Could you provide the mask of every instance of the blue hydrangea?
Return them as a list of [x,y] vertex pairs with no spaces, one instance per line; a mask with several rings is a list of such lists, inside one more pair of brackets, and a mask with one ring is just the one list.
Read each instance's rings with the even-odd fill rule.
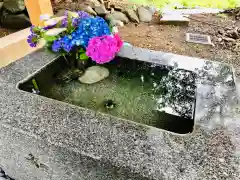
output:
[[71,43],[72,40],[70,36],[64,36],[62,39],[62,47],[64,51],[69,52],[70,52],[73,46]]
[[76,30],[69,35],[65,36],[60,39],[54,41],[52,45],[52,50],[55,52],[60,52],[58,51],[63,50],[66,52],[70,52],[73,48],[75,46],[80,46],[86,48],[90,39],[97,36],[110,35],[110,31],[109,27],[107,23],[103,18],[99,17],[87,17],[83,18],[79,21],[74,22],[75,26],[76,24],[77,26]]
[[61,40],[55,40],[52,45],[52,51],[55,52],[59,52],[62,47],[61,42]]
[[72,37],[73,39],[72,43],[73,45],[82,46],[85,48],[86,48],[90,39],[96,36],[110,35],[110,31],[109,27],[107,23],[103,18],[99,17],[89,17],[91,18],[86,18],[81,20],[76,31],[72,33]]

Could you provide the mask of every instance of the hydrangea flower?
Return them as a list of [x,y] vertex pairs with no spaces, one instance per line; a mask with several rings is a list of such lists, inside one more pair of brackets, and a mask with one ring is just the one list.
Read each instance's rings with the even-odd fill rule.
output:
[[68,53],[72,50],[73,46],[71,44],[71,37],[67,36],[64,36],[64,37],[54,41],[52,45],[52,51],[56,52],[60,52],[58,51],[63,50]]
[[[71,22],[73,27],[77,27],[80,21],[85,18],[89,18],[90,16],[89,14],[83,11],[78,11],[76,14],[76,16],[71,16]],[[68,26],[69,16],[69,14],[72,12],[67,11],[65,11],[64,15],[66,17],[62,20],[61,27],[66,27]]]
[[78,14],[80,19],[89,18],[90,16],[87,12],[83,11],[78,11],[77,14]]
[[32,47],[36,47],[39,40],[40,39],[38,35],[33,33],[29,35],[27,39],[28,44]]
[[52,45],[52,51],[55,52],[59,52],[61,50],[62,46],[61,40],[55,40]]
[[69,52],[70,52],[73,46],[72,46],[71,42],[71,38],[68,36],[64,36],[62,39],[62,46],[64,50],[64,51]]
[[117,52],[119,52],[123,44],[123,42],[117,34],[113,35],[115,36],[106,35],[99,37],[93,37],[89,42],[88,46],[86,50],[86,55],[92,58],[92,60],[98,63],[99,64],[103,64],[111,61],[115,56]]
[[88,43],[90,39],[97,36],[110,35],[110,30],[107,23],[106,22],[103,18],[99,17],[88,17],[90,18],[85,18],[81,20],[79,24],[77,29],[71,35],[73,39],[71,43],[73,44],[71,45],[82,46],[85,48],[88,46]]

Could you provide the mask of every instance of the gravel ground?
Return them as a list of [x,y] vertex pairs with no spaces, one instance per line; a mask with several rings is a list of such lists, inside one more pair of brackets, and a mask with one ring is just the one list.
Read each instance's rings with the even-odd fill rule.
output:
[[[156,21],[148,24],[142,24],[144,23],[138,25],[134,24],[129,24],[120,29],[120,34],[123,39],[128,42],[136,46],[161,51],[169,52],[184,55],[203,58],[227,63],[235,65],[240,67],[240,61],[239,59],[240,55],[240,51],[233,51],[228,47],[224,47],[219,44],[217,35],[220,28],[214,26],[191,20],[188,27],[183,26],[163,25],[157,24]],[[213,23],[223,27],[227,27],[236,26],[240,28],[240,21],[238,22],[233,20],[232,17],[223,18],[215,15],[195,15],[193,18]],[[185,42],[185,35],[187,32],[205,34],[210,35],[213,42],[215,46],[189,43]]]

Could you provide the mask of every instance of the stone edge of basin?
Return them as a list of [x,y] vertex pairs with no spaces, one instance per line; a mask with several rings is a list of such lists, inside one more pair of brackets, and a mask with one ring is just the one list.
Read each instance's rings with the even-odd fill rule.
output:
[[[231,67],[225,64],[210,61],[201,59],[188,57],[133,47],[124,47],[118,55],[125,58],[142,60],[167,65],[175,66],[177,62],[178,67],[189,70],[196,71],[206,65],[210,64],[213,69],[222,67],[226,69],[230,68],[231,73],[221,75],[214,79],[214,85],[210,80],[206,80],[209,74],[205,75],[199,85],[197,108],[199,109],[196,123],[194,131],[191,135],[182,136],[154,128],[143,126],[113,117],[109,117],[98,113],[71,105],[21,91],[16,88],[17,83],[27,78],[41,69],[56,59],[58,55],[47,53],[42,49],[30,54],[6,67],[0,69],[0,87],[2,91],[0,98],[1,119],[1,123],[27,133],[31,136],[33,134],[50,144],[67,148],[72,151],[82,154],[82,153],[92,158],[109,162],[114,166],[127,168],[132,172],[151,179],[159,179],[159,175],[163,179],[202,179],[218,177],[237,179],[240,172],[235,169],[239,164],[239,160],[235,154],[236,149],[240,150],[236,143],[235,138],[240,135],[240,132],[235,129],[240,125],[234,121],[229,121],[229,117],[235,118],[231,110],[234,105],[235,87],[232,83],[233,79],[231,75],[232,71]],[[204,97],[214,89],[218,94],[211,97]],[[222,147],[225,151],[213,156],[213,153]],[[226,115],[220,114],[219,109],[224,108]],[[220,122],[215,116],[220,116]],[[216,139],[216,142],[212,142],[211,139]],[[203,155],[207,161],[202,160]],[[209,110],[212,104],[214,108]],[[204,167],[213,168],[210,170]]]

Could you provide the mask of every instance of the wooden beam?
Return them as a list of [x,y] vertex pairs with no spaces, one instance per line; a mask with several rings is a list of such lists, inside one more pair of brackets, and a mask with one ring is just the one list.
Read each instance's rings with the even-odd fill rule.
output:
[[5,66],[33,52],[44,46],[44,42],[40,42],[36,48],[31,48],[27,42],[27,38],[30,33],[30,28],[28,28],[23,30],[22,30],[4,37],[0,38],[0,53],[1,57],[0,64],[0,68]]
[[50,0],[25,0],[25,4],[27,8],[27,10],[29,14],[30,19],[32,24],[36,26],[41,26],[43,25],[43,21],[40,20],[40,15],[47,14],[51,16],[53,15],[53,9]]

